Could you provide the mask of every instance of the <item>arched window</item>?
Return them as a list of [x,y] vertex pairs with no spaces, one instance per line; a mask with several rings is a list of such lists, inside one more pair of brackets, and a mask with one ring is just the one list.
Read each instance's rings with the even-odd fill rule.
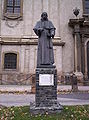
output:
[[22,1],[24,0],[5,0],[5,4],[4,2],[5,6],[4,11],[4,17],[11,19],[13,19],[20,18],[22,15]]
[[4,69],[16,69],[17,67],[17,54],[13,53],[5,53],[4,58]]

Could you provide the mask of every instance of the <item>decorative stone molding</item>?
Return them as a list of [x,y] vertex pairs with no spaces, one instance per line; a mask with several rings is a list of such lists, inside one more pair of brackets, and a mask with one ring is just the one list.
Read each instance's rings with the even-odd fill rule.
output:
[[18,26],[20,22],[20,19],[15,20],[15,21],[7,19],[4,20],[6,20],[5,23],[8,27],[13,28]]
[[70,19],[69,22],[69,26],[74,27],[76,24],[83,25],[83,23],[85,19],[83,18],[79,18],[81,19]]
[[[5,45],[37,45],[38,43],[38,38],[36,37],[20,38],[16,38],[8,37],[1,37],[1,39],[0,44]],[[64,46],[65,44],[65,42],[60,40],[60,37],[55,37],[53,41],[53,45],[56,46]]]

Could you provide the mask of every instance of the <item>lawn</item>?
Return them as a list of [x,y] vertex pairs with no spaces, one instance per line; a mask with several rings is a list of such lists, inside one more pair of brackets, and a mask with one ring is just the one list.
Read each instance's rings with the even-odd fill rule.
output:
[[32,116],[29,112],[29,106],[19,107],[7,107],[9,108],[5,107],[0,107],[0,120],[89,120],[89,105],[85,105],[87,106],[64,106],[64,107],[63,111],[59,114],[52,115],[48,115],[48,113],[47,113],[44,115],[39,114],[39,115]]

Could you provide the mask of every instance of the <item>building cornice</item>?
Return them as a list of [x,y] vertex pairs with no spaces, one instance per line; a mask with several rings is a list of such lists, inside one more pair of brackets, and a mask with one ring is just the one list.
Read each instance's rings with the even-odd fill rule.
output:
[[80,18],[78,19],[69,19],[69,26],[74,27],[76,24],[83,25],[83,23],[85,19],[86,18]]
[[[28,37],[30,36],[18,37],[11,37],[1,36],[0,39],[0,44],[3,45],[37,45],[38,43],[38,37],[34,36]],[[56,46],[64,46],[65,42],[61,41],[61,38],[59,37],[55,37],[53,41],[53,45]]]

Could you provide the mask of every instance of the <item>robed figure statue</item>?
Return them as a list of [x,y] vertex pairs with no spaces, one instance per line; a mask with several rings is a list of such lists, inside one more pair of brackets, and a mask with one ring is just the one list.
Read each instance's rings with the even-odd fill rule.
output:
[[47,66],[51,66],[52,67],[54,63],[54,59],[53,48],[52,38],[54,38],[55,32],[55,28],[51,21],[48,20],[48,16],[46,12],[43,12],[41,15],[41,20],[37,22],[33,30],[34,30],[35,33],[38,37],[38,43],[37,58],[37,67]]

